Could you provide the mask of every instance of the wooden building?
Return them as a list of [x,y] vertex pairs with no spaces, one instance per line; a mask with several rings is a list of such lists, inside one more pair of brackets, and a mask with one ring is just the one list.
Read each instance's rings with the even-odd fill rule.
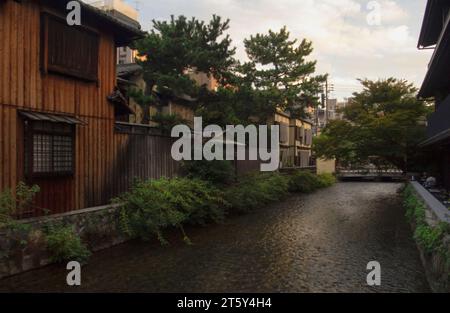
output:
[[450,2],[441,0],[428,0],[422,28],[418,45],[419,49],[434,49],[435,51],[429,64],[429,68],[419,93],[419,97],[425,99],[433,98],[435,101],[435,112],[428,118],[427,139],[421,146],[428,151],[430,167],[430,174],[438,178],[438,183],[450,191],[450,77],[449,73],[450,69]]
[[82,3],[82,26],[69,26],[66,21],[66,0],[28,0],[24,1],[0,0],[0,115],[0,190],[13,189],[20,181],[39,185],[41,189],[34,208],[28,212],[17,212],[22,216],[35,216],[47,211],[57,213],[107,204],[111,198],[127,188],[134,177],[158,176],[173,172],[175,166],[169,156],[157,157],[146,152],[158,148],[170,152],[170,144],[156,136],[148,137],[150,131],[116,123],[115,116],[125,109],[119,94],[114,95],[116,89],[116,48],[127,45],[142,34],[140,30],[125,23],[104,12]]

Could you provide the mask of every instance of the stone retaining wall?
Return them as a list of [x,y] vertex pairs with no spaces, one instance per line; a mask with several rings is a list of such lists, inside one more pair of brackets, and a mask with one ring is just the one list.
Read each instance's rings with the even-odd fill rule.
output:
[[81,210],[63,214],[21,221],[22,224],[27,224],[31,226],[31,231],[27,231],[22,234],[15,232],[13,237],[11,231],[0,231],[0,278],[6,277],[51,264],[51,259],[47,247],[42,229],[42,226],[49,222],[56,223],[61,222],[66,225],[74,225],[77,232],[91,251],[97,251],[108,248],[126,241],[127,239],[120,230],[119,223],[119,211],[117,207],[111,206],[106,206]]
[[[449,261],[440,252],[430,253],[426,253],[422,247],[419,244],[418,247],[430,286],[434,292],[441,292],[450,293],[450,264],[445,264]],[[412,182],[411,184],[418,199],[419,199],[423,202],[427,209],[426,216],[427,223],[431,226],[436,226],[442,222],[448,222],[448,214],[449,210],[446,208],[432,195],[422,186],[416,182]],[[448,254],[450,255],[450,236],[446,236],[444,239],[444,245],[446,248]],[[414,232],[417,225],[412,225]]]

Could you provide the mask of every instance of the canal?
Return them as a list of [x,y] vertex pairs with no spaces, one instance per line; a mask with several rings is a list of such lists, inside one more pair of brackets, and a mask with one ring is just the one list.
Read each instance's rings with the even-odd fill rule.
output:
[[[248,215],[229,218],[224,224],[187,230],[194,245],[188,246],[173,236],[170,247],[161,247],[156,243],[131,242],[111,249],[96,253],[82,270],[82,286],[74,289],[65,286],[67,272],[63,266],[54,265],[0,281],[0,291],[33,292],[273,292],[428,292],[429,289],[411,231],[405,220],[400,198],[397,192],[400,184],[380,183],[342,183],[308,196],[293,196],[283,203],[261,209]],[[366,285],[367,265],[371,260],[381,263],[382,285],[378,287],[370,287]]]

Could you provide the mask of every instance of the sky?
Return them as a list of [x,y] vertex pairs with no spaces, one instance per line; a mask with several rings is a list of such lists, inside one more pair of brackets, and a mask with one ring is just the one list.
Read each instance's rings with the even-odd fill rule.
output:
[[391,77],[407,79],[420,88],[432,53],[428,50],[420,51],[416,48],[427,0],[380,0],[376,1],[362,0],[150,0],[132,1],[127,2],[139,8],[141,26],[146,30],[151,29],[153,19],[166,21],[172,15],[183,15],[207,21],[215,14],[231,20],[229,33],[237,50],[237,57],[245,62],[246,56],[242,41],[255,33],[267,33],[269,29],[278,30],[286,25],[293,38],[300,40],[304,38],[311,40],[315,49],[310,59],[317,60],[317,74],[328,73],[335,90],[330,96],[342,99],[361,89],[357,78],[377,79]]

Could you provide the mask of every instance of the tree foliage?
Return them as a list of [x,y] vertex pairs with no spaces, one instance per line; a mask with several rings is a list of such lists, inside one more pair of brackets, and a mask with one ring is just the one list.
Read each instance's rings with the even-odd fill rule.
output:
[[218,16],[214,15],[208,24],[195,18],[189,19],[183,16],[171,17],[170,21],[153,21],[153,29],[141,40],[134,44],[140,54],[138,63],[144,67],[144,78],[150,91],[157,87],[162,92],[177,94],[186,94],[194,97],[198,96],[199,89],[186,71],[190,69],[208,74],[222,82],[226,80],[229,67],[234,64],[235,49],[231,45],[230,36],[225,34],[229,27],[229,20],[224,21]]
[[[251,117],[259,117],[263,122],[279,108],[303,117],[306,106],[315,104],[325,76],[313,76],[317,62],[307,60],[313,50],[312,43],[306,40],[299,42],[292,37],[285,27],[278,32],[270,31],[266,34],[257,34],[244,41],[249,61],[242,64],[235,59],[235,49],[227,32],[230,21],[214,15],[208,23],[200,21],[195,18],[189,19],[183,16],[176,17],[172,16],[170,21],[153,21],[153,30],[143,39],[137,42],[135,46],[139,52],[139,63],[144,67],[144,78],[148,87],[144,94],[136,94],[137,102],[146,110],[149,103],[158,102],[158,97],[150,97],[155,89],[164,96],[172,96],[187,95],[196,100],[192,105],[197,114],[203,116],[205,123],[226,124],[248,123]],[[203,86],[198,86],[189,74],[189,70],[205,73],[219,82],[219,90],[209,90]]]
[[277,108],[288,111],[299,117],[305,117],[305,107],[316,104],[318,100],[317,96],[321,90],[321,85],[327,77],[322,75],[314,76],[316,69],[316,61],[307,60],[313,51],[312,42],[304,39],[300,42],[296,39],[291,39],[291,35],[285,27],[277,32],[271,30],[266,34],[257,34],[244,41],[247,55],[250,61],[239,66],[238,70],[239,86],[245,90],[253,91],[252,98],[257,112],[261,112],[263,116],[274,112]]
[[360,81],[363,87],[361,92],[354,93],[349,105],[343,110],[344,120],[332,121],[324,130],[320,137],[315,140],[314,148],[318,156],[330,159],[335,158],[344,164],[357,164],[370,162],[379,165],[393,165],[406,171],[412,167],[419,165],[420,154],[418,146],[425,138],[425,118],[430,111],[426,103],[416,98],[417,89],[410,82],[393,78],[374,81],[365,79]]
[[[138,51],[138,58],[137,63],[143,67],[144,77],[147,87],[144,93],[135,92],[131,94],[144,111],[144,122],[149,122],[148,109],[150,105],[161,104],[162,99],[168,99],[182,95],[195,99],[200,99],[206,92],[204,86],[198,86],[189,72],[202,72],[222,83],[226,82],[229,77],[229,69],[235,62],[234,55],[236,50],[231,45],[231,39],[226,33],[229,27],[229,20],[224,21],[218,16],[214,15],[208,23],[200,21],[195,18],[189,19],[184,16],[174,17],[173,15],[169,21],[159,21],[153,20],[153,29],[142,39],[136,42],[134,46]],[[158,97],[154,92],[158,91]]]

